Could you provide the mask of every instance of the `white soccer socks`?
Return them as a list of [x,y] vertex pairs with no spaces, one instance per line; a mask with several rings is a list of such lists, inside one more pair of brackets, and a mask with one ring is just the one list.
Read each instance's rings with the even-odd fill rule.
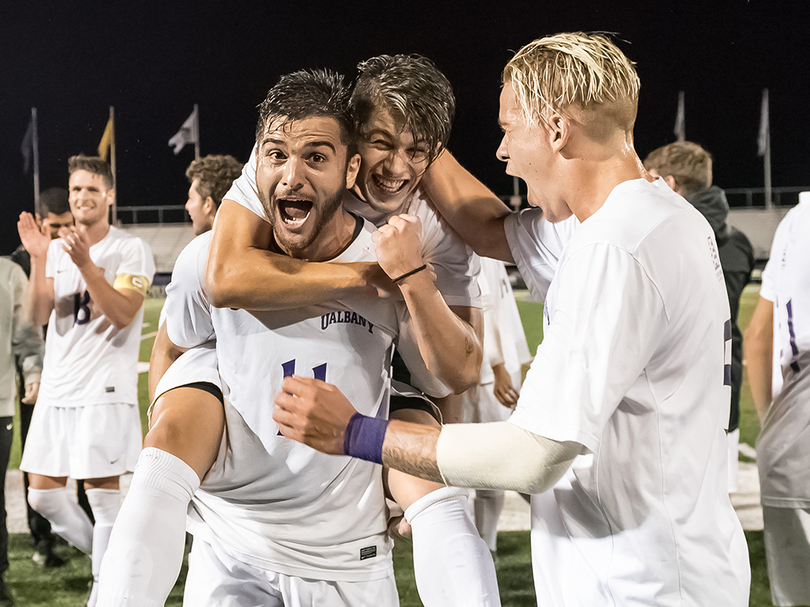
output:
[[68,543],[89,554],[92,548],[93,526],[87,515],[69,493],[67,487],[44,490],[29,488],[28,501],[32,508],[48,520],[51,524],[52,531],[65,539]]
[[128,492],[116,522],[102,566],[100,580],[99,604],[105,606],[162,607],[175,583],[182,565],[188,504],[201,482],[195,471],[179,458],[159,449],[148,447],[142,451]]
[[505,496],[503,491],[489,490],[475,490],[474,505],[475,524],[481,537],[486,543],[491,553],[495,554],[497,546],[497,525],[499,517],[504,505]]
[[95,607],[98,593],[98,582],[102,561],[107,549],[114,523],[121,507],[120,489],[102,489],[94,488],[86,491],[88,501],[92,510],[95,521],[93,532],[92,565],[93,587],[87,606]]
[[462,489],[443,487],[424,496],[412,504],[405,512],[405,517],[412,527],[414,566],[416,581],[420,597],[426,607],[500,607],[498,587],[493,560],[486,543],[480,538],[465,506],[467,491]]

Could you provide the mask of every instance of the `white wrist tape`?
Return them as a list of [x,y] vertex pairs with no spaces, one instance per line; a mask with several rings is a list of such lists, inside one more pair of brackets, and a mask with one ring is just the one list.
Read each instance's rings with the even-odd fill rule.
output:
[[540,493],[558,481],[584,447],[577,442],[558,442],[532,433],[509,422],[496,422],[480,424],[452,424],[443,426],[437,445],[437,463],[446,485],[471,488],[512,490],[529,494]]

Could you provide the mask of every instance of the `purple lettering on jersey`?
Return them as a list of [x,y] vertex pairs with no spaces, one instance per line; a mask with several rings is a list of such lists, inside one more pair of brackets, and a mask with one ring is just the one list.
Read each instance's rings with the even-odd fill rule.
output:
[[373,333],[374,324],[355,312],[345,311],[340,311],[321,315],[321,326],[322,330],[327,329],[330,325],[335,323],[352,324],[366,328],[367,328],[369,333]]

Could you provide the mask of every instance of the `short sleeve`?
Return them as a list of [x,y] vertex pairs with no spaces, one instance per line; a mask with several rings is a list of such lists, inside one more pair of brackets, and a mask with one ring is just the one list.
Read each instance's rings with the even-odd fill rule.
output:
[[481,307],[481,295],[478,283],[478,276],[480,272],[480,260],[458,235],[438,214],[430,204],[425,207],[433,212],[423,212],[423,258],[432,265],[436,276],[436,286],[449,306]]
[[211,237],[210,232],[193,239],[184,249],[178,257],[174,267],[171,281],[166,290],[166,301],[163,308],[168,337],[175,344],[183,348],[192,348],[214,339],[214,332],[211,317],[211,308],[208,297],[203,289],[206,263]]
[[155,265],[153,256],[150,248],[146,242],[139,238],[133,237],[127,239],[125,252],[122,256],[120,264],[116,271],[116,275],[128,275],[145,277],[151,283],[154,277],[155,271]]
[[790,231],[790,224],[793,219],[793,214],[789,213],[779,224],[775,232],[770,251],[769,259],[762,273],[761,279],[762,281],[759,296],[771,302],[776,302],[777,292],[779,281],[780,267],[780,261],[786,246]]
[[504,225],[507,241],[516,264],[533,298],[537,301],[543,301],[556,271],[557,265],[565,246],[570,240],[579,225],[578,220],[574,216],[557,223],[551,223],[544,218],[541,210],[536,207],[507,215]]
[[550,321],[522,388],[517,407],[510,421],[534,433],[554,440],[580,442],[593,452],[597,449],[602,431],[613,413],[650,360],[666,328],[666,314],[658,289],[635,258],[628,252],[607,244],[591,244],[571,254],[556,279],[549,316]]
[[256,147],[254,146],[247,164],[244,165],[241,175],[234,181],[226,194],[223,198],[234,201],[266,220],[267,218],[258,196],[255,178],[257,164]]

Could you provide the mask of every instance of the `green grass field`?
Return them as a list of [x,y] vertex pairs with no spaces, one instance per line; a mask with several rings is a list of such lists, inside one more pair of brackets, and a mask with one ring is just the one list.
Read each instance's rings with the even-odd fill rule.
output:
[[[26,534],[12,534],[10,541],[10,569],[5,579],[22,607],[80,607],[87,598],[87,585],[90,578],[90,563],[87,557],[75,549],[64,547],[68,562],[63,568],[46,570],[32,562],[32,551]],[[503,607],[527,607],[536,605],[532,581],[529,539],[529,531],[501,532],[498,538],[498,559],[497,570]],[[765,565],[763,538],[761,532],[746,532],[752,569],[752,587],[750,606],[755,607],[772,606]],[[407,541],[399,541],[394,552],[395,569],[402,607],[421,607],[414,583],[411,548]],[[531,351],[535,349],[542,339],[542,305],[527,300],[521,292],[518,296],[518,305]],[[743,389],[741,409],[741,440],[753,446],[760,427],[746,384]],[[156,331],[162,299],[149,299],[146,303],[143,333],[147,335]],[[758,296],[758,288],[749,286],[744,293],[741,304],[740,325],[743,330],[749,321]],[[139,381],[139,393],[143,427],[146,428],[146,374],[141,374]],[[166,605],[177,606],[182,605],[182,586],[185,574],[184,570]],[[141,361],[148,361],[154,338],[147,338],[142,343],[140,357]],[[16,436],[10,468],[18,466],[20,454],[19,440]]]

